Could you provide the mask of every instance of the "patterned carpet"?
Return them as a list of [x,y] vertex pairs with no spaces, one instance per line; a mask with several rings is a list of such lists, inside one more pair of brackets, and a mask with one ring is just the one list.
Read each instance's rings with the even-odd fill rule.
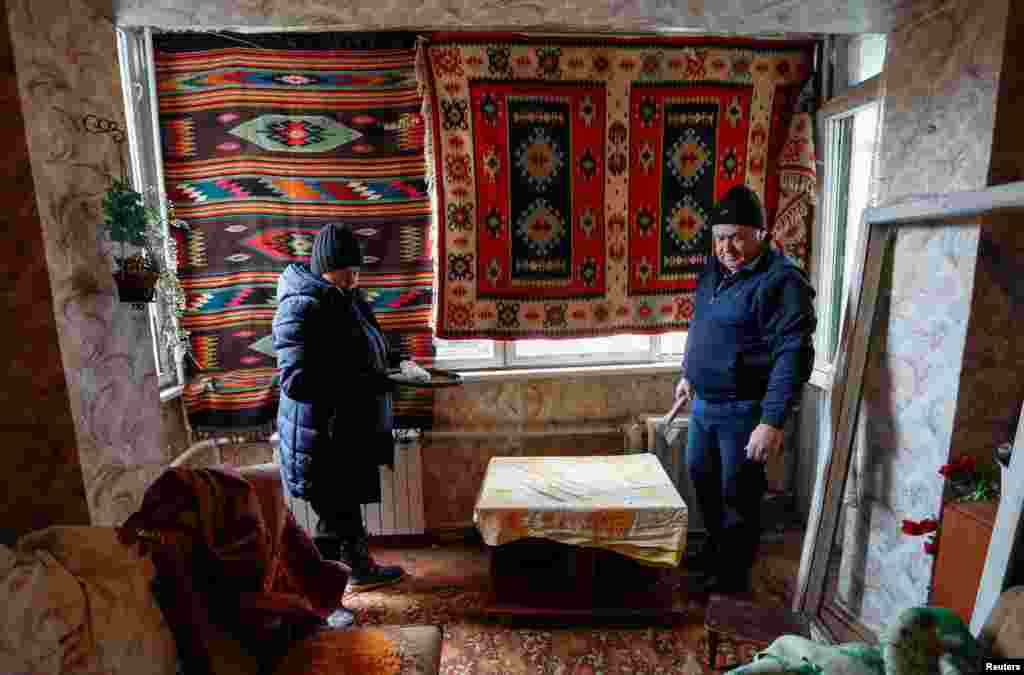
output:
[[[688,607],[687,619],[675,625],[632,628],[611,626],[544,623],[502,622],[480,615],[489,587],[489,555],[485,546],[472,541],[420,548],[375,548],[377,562],[402,565],[409,573],[406,579],[394,587],[346,595],[345,605],[356,611],[359,624],[434,624],[444,627],[441,673],[448,675],[502,674],[573,675],[692,675],[714,672],[706,667],[702,606],[698,601],[681,597],[676,600]],[[785,605],[791,596],[799,559],[802,531],[796,531],[763,546],[750,597],[766,605]],[[725,644],[720,647],[719,664],[749,659],[754,650],[752,646]]]

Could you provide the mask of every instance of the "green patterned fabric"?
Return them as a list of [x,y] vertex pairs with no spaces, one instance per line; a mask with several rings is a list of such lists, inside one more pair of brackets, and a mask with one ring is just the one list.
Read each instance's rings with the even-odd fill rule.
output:
[[948,609],[932,607],[914,607],[901,613],[884,634],[879,647],[857,642],[826,646],[796,635],[784,635],[756,655],[752,662],[731,671],[726,675],[973,675],[980,673],[983,650],[958,615]]
[[883,640],[886,675],[965,675],[980,672],[983,653],[979,645],[959,616],[951,610],[937,607],[916,607],[904,611],[889,628]]
[[731,671],[728,675],[887,675],[881,655],[877,649],[864,643],[848,643],[841,645],[824,645],[796,635],[786,635],[777,639],[767,648],[757,654],[752,662]]

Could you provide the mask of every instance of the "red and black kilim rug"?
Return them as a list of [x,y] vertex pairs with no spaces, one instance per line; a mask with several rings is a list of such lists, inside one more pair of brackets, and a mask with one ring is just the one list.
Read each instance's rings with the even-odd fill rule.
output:
[[[188,299],[183,324],[189,332],[197,365],[183,394],[190,422],[199,435],[222,434],[265,436],[271,432],[278,398],[276,365],[270,336],[278,276],[289,263],[308,260],[314,235],[328,222],[347,222],[362,239],[367,262],[360,279],[388,336],[424,365],[432,364],[433,348],[429,325],[432,305],[432,264],[429,231],[430,209],[425,180],[424,129],[415,74],[414,36],[406,33],[233,35],[165,33],[156,37],[156,63],[166,191],[191,230],[179,242],[179,274]],[[432,397],[422,390],[403,390],[395,406],[399,426],[428,427],[432,416]]]
[[427,159],[434,174],[439,220],[438,336],[453,339],[571,338],[622,333],[652,334],[687,329],[696,279],[711,249],[707,218],[714,203],[731,187],[744,182],[763,198],[775,246],[806,265],[809,214],[816,187],[811,116],[796,110],[813,72],[813,43],[705,38],[530,38],[524,35],[455,33],[434,35],[419,50],[419,75],[428,90],[425,103],[431,133]]

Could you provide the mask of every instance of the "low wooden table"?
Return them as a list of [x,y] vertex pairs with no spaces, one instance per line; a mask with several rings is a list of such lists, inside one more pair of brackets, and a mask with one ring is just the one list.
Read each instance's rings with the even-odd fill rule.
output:
[[[736,643],[753,644],[763,648],[782,635],[793,634],[810,639],[810,623],[806,617],[784,608],[762,606],[751,602],[721,595],[712,594],[708,600],[705,618],[705,627],[708,650],[708,666],[715,670],[718,645],[723,635]],[[742,664],[728,664],[720,669],[725,670]]]
[[491,593],[483,613],[502,616],[573,616],[585,618],[677,620],[686,610],[679,598],[682,580],[678,567],[685,544],[686,507],[657,458],[649,454],[604,457],[500,457],[491,459],[473,516],[484,541],[491,546]]

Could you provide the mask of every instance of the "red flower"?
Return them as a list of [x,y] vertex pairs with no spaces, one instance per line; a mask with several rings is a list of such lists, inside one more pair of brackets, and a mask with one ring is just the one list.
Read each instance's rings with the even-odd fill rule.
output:
[[905,534],[913,536],[917,536],[923,533],[920,528],[920,524],[915,521],[904,519],[902,522],[901,531]]
[[937,542],[929,541],[924,543],[924,551],[930,555],[936,555],[938,548]]
[[906,520],[902,520],[901,531],[905,534],[913,536],[918,536],[934,532],[938,530],[939,524],[937,520],[927,518],[921,521]]
[[953,459],[950,463],[942,465],[939,470],[940,474],[946,477],[952,477],[962,473],[972,473],[976,470],[977,464],[976,458],[972,456],[961,456]]

